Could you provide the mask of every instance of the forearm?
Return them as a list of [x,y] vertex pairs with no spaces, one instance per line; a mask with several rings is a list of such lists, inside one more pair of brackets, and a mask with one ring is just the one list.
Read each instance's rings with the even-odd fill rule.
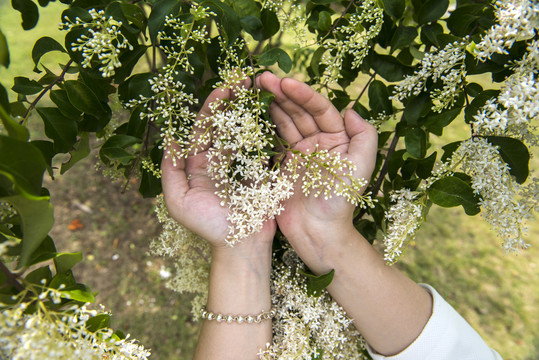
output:
[[335,273],[333,281],[328,289],[333,298],[340,304],[354,321],[355,326],[377,352],[384,355],[392,355],[400,352],[413,342],[421,332],[430,317],[432,309],[432,298],[426,291],[395,268],[387,266],[380,255],[372,247],[351,225],[351,227],[330,233],[318,232],[307,238],[316,245],[323,238],[326,245],[317,257],[310,257],[317,260],[306,263],[310,269],[320,275],[334,269]]
[[[218,251],[213,251],[207,309],[213,313],[237,315],[248,315],[257,314],[271,309],[270,286],[271,256],[271,248],[268,247],[255,256],[249,255],[239,256],[235,248],[223,248]],[[267,342],[271,342],[272,329],[270,320],[265,320],[260,323],[232,323],[204,320],[194,359],[208,360],[213,359],[256,359],[260,349],[265,348]]]

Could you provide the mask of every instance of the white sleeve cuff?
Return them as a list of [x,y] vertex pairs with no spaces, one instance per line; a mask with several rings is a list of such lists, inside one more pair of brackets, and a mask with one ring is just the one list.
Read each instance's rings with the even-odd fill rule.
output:
[[489,348],[477,332],[430,286],[425,284],[420,285],[432,294],[433,302],[433,311],[431,316],[418,338],[404,350],[398,354],[386,357],[376,354],[367,344],[367,349],[373,360],[452,360],[456,359],[463,360],[502,360],[501,356],[495,351]]

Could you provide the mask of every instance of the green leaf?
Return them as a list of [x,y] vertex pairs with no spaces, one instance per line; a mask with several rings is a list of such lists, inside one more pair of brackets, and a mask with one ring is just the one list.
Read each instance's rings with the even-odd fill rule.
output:
[[[142,176],[139,188],[139,192],[144,198],[148,198],[155,197],[162,192],[162,187],[161,180],[157,178],[151,173],[145,169],[141,169]],[[154,164],[159,165],[161,161],[163,154],[163,149],[159,149],[159,144],[156,144],[150,153],[150,158]]]
[[424,124],[427,130],[439,136],[441,136],[444,128],[450,124],[461,112],[463,108],[456,108],[449,110],[445,111],[439,114],[435,114],[427,117]]
[[400,81],[407,75],[413,73],[413,68],[402,63],[396,58],[390,55],[381,55],[374,52],[372,62],[372,68],[381,76],[386,80],[390,82],[395,82]]
[[176,16],[180,9],[182,3],[178,0],[159,0],[153,5],[152,10],[149,16],[148,21],[148,29],[150,37],[153,45],[158,44],[156,43],[158,32],[162,30],[164,26],[166,17],[170,15]]
[[497,90],[490,89],[480,92],[474,99],[465,109],[465,120],[468,124],[473,121],[473,116],[477,114],[480,109],[485,105],[487,101],[498,96],[501,91]]
[[95,302],[95,296],[89,290],[89,289],[84,286],[80,285],[79,284],[77,289],[69,290],[62,290],[61,293],[67,296],[69,299],[85,303],[91,303]]
[[396,19],[400,19],[403,16],[406,5],[405,0],[382,0],[382,2],[385,12],[389,15]]
[[311,59],[310,66],[313,72],[316,77],[319,77],[321,72],[320,71],[321,60],[323,55],[326,51],[327,50],[324,46],[320,46],[313,54],[312,58]]
[[99,118],[107,115],[107,112],[100,102],[98,98],[90,88],[82,82],[77,80],[69,80],[64,82],[64,87],[67,93],[68,99],[75,108],[84,113]]
[[63,174],[69,170],[74,165],[81,160],[85,158],[90,154],[89,133],[87,132],[81,132],[79,135],[79,141],[74,145],[74,149],[70,153],[70,158],[66,162],[62,163],[60,174]]
[[80,119],[82,112],[73,106],[70,101],[65,90],[59,89],[50,91],[50,98],[53,103],[56,104],[61,113],[65,116],[69,118],[76,119]]
[[[0,106],[0,119],[5,129],[10,137],[23,141],[27,141],[29,137],[29,133],[27,128],[11,118],[1,103]],[[0,92],[5,91],[0,84]]]
[[234,9],[240,18],[247,16],[260,17],[260,12],[259,8],[254,0],[226,0],[225,2]]
[[3,201],[10,203],[17,211],[21,219],[22,231],[22,247],[19,268],[28,265],[31,259],[32,254],[46,238],[53,225],[54,221],[53,208],[48,197],[27,197],[20,195],[0,198]]
[[441,47],[438,41],[438,36],[444,32],[443,27],[438,23],[431,24],[425,25],[421,27],[421,33],[420,38],[422,42],[426,45],[433,45],[437,47]]
[[39,246],[32,254],[30,263],[28,264],[29,266],[37,264],[41,262],[49,260],[54,258],[57,254],[55,246],[53,241],[51,237],[47,236],[43,242]]
[[275,13],[267,9],[263,9],[261,13],[261,19],[263,26],[262,39],[259,40],[264,40],[270,38],[278,32],[280,28],[280,23]]
[[5,66],[3,67],[8,68],[10,63],[10,57],[8,45],[7,40],[4,34],[0,30],[0,65]]
[[387,88],[383,82],[378,80],[374,80],[370,85],[368,91],[369,102],[369,106],[374,113],[377,114],[385,113],[386,115],[390,115],[393,113],[393,109],[392,102],[389,98],[390,94]]
[[264,66],[271,66],[277,62],[280,68],[286,73],[290,72],[292,65],[292,60],[286,52],[280,48],[273,48],[260,55],[259,60],[259,65]]
[[41,193],[41,186],[43,178],[43,174],[46,168],[46,164],[40,151],[30,144],[4,135],[0,135],[0,173],[8,178],[13,184],[16,190],[39,197]]
[[406,132],[405,137],[405,143],[406,149],[409,154],[415,158],[422,158],[426,155],[427,143],[427,137],[425,132],[420,128],[412,128]]
[[310,296],[319,297],[322,293],[325,288],[330,285],[333,279],[335,271],[331,269],[331,271],[325,274],[318,276],[301,271],[299,272],[303,275],[307,277],[307,294]]
[[319,31],[325,33],[329,31],[331,27],[332,22],[331,15],[328,11],[323,11],[319,13],[318,23],[317,23]]
[[118,83],[122,81],[126,78],[131,75],[133,69],[139,61],[141,57],[145,54],[148,48],[147,46],[142,46],[135,44],[132,51],[127,51],[123,53],[120,57],[120,61],[122,65],[119,69],[117,69],[113,77],[114,81]]
[[151,97],[153,94],[149,80],[153,78],[155,75],[151,73],[137,73],[126,80],[119,85],[118,91],[119,97],[122,102],[126,103],[134,99],[140,99],[141,95],[147,98]]
[[241,18],[240,22],[242,26],[243,29],[252,36],[254,40],[261,41],[263,38],[263,31],[264,27],[262,22],[259,18],[252,16],[246,16]]
[[81,251],[74,253],[62,253],[58,254],[54,259],[55,268],[57,273],[64,273],[70,270],[75,265],[83,259]]
[[449,6],[449,0],[429,0],[424,4],[422,5],[420,9],[418,9],[418,20],[419,24],[424,24],[436,21],[442,17],[446,12]]
[[418,35],[417,29],[415,27],[407,26],[399,26],[396,30],[391,40],[391,52],[404,47],[410,46]]
[[25,276],[25,280],[33,284],[36,284],[43,285],[42,280],[45,280],[45,284],[47,284],[51,281],[52,277],[52,274],[50,269],[49,266],[44,266],[32,271],[27,275]]
[[77,125],[75,121],[66,117],[60,112],[58,108],[48,108],[42,107],[36,109],[43,120],[44,123],[45,133],[48,137],[54,141],[54,148],[57,153],[64,153],[70,151],[77,139]]
[[24,30],[29,30],[35,27],[38,21],[39,17],[39,11],[37,5],[33,1],[29,0],[12,0],[11,2],[13,8],[21,13],[22,22],[22,26]]
[[122,11],[126,18],[142,32],[146,29],[147,23],[146,16],[142,8],[136,5],[122,2],[120,4]]
[[406,99],[404,113],[403,112],[404,118],[409,125],[418,125],[420,118],[430,111],[431,105],[429,94],[425,93],[420,94]]
[[456,176],[450,176],[438,180],[431,185],[427,192],[430,200],[437,205],[444,207],[453,207],[462,205],[467,215],[475,215],[480,212],[479,201],[478,197],[474,194],[473,190],[469,184]]
[[54,149],[54,145],[53,142],[44,140],[34,140],[29,142],[40,151],[46,164],[48,173],[49,173],[50,177],[54,179],[54,175],[52,167],[52,160],[57,153]]
[[95,332],[102,329],[111,327],[110,326],[110,315],[108,314],[99,314],[91,318],[86,321],[86,329],[91,332]]
[[212,12],[216,14],[214,17],[215,21],[218,22],[224,31],[222,34],[226,40],[228,44],[234,42],[238,37],[241,31],[240,19],[237,13],[228,5],[217,0],[205,0],[200,5],[209,7]]
[[103,144],[101,148],[99,153],[100,157],[105,158],[111,161],[119,161],[121,164],[126,165],[134,158],[134,155],[126,149],[134,145],[142,142],[142,140],[136,137],[125,135],[113,135]]
[[43,55],[49,52],[54,51],[59,51],[65,53],[67,52],[62,45],[52,38],[46,36],[37,40],[32,50],[32,58],[35,65],[33,71],[37,73],[42,72],[38,68],[39,61]]
[[498,147],[498,151],[503,160],[506,162],[509,167],[510,174],[514,176],[516,181],[520,184],[524,183],[528,177],[529,173],[529,166],[530,154],[528,149],[524,143],[517,139],[506,137],[490,136],[486,138],[490,143]]
[[25,77],[14,77],[14,84],[12,88],[13,91],[23,95],[31,95],[35,94],[39,92],[43,89],[43,86],[36,81],[35,80],[31,80]]

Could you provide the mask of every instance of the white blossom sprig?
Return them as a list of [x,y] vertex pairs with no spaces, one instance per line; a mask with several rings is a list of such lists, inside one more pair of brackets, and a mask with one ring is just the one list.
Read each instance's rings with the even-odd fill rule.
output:
[[67,18],[60,24],[60,28],[67,31],[80,27],[88,29],[88,35],[82,35],[77,39],[72,47],[72,51],[78,51],[82,53],[83,59],[81,63],[83,68],[87,68],[91,67],[94,60],[100,63],[99,69],[104,77],[112,77],[115,73],[115,69],[122,67],[119,57],[122,49],[126,49],[133,50],[133,46],[121,32],[122,22],[113,18],[112,16],[106,17],[103,10],[90,9],[88,12],[92,19],[90,22],[86,22],[77,17],[74,22]]

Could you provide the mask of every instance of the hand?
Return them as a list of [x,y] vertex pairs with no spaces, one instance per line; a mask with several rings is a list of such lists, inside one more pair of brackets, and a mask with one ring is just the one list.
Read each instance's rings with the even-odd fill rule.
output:
[[[174,219],[192,231],[209,241],[214,249],[222,249],[227,253],[232,248],[226,247],[225,238],[227,237],[229,224],[227,220],[228,208],[220,205],[221,199],[217,198],[215,183],[208,175],[207,169],[208,163],[207,152],[209,145],[200,149],[197,154],[189,154],[186,159],[182,158],[176,160],[176,166],[174,166],[171,158],[165,156],[162,161],[162,181],[166,204],[170,214]],[[275,220],[268,220],[260,232],[247,239],[236,245],[233,249],[251,247],[257,243],[262,242],[266,247],[271,245],[276,226]],[[212,115],[209,105],[217,99],[227,99],[233,96],[232,91],[228,89],[216,89],[208,97],[197,117],[208,117]]]
[[[343,118],[330,101],[302,82],[289,78],[280,79],[267,71],[256,79],[258,86],[275,94],[275,99],[270,108],[270,113],[277,128],[278,134],[296,150],[302,151],[313,150],[318,144],[318,149],[341,153],[342,157],[347,159],[357,166],[357,170],[354,174],[357,178],[370,179],[375,164],[377,148],[377,130],[352,110],[348,110]],[[324,233],[333,234],[344,229],[353,229],[353,216],[354,206],[341,197],[335,196],[329,200],[304,195],[301,190],[301,184],[297,183],[294,195],[285,204],[285,210],[276,219],[281,230],[305,262],[309,265],[310,260],[314,261],[326,244],[317,244],[309,243],[310,235]]]

